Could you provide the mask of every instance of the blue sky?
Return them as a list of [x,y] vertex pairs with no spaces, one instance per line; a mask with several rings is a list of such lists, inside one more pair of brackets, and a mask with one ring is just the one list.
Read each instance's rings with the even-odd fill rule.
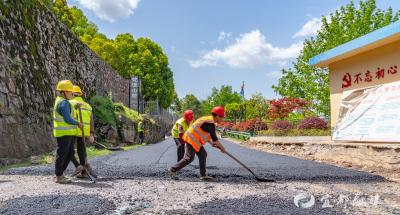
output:
[[[142,37],[149,37],[160,45],[169,58],[170,66],[173,70],[176,89],[180,98],[191,93],[204,100],[210,93],[212,87],[219,87],[223,85],[231,85],[238,93],[243,80],[245,83],[245,92],[247,98],[258,91],[270,99],[278,97],[270,87],[278,81],[281,74],[280,69],[291,67],[291,62],[301,48],[302,40],[314,34],[319,25],[321,15],[326,15],[342,5],[347,4],[351,0],[303,0],[299,1],[289,0],[235,0],[204,0],[200,1],[184,0],[68,0],[69,5],[74,5],[82,9],[88,18],[98,26],[100,31],[112,39],[119,33],[131,33],[135,38]],[[378,7],[384,9],[390,6],[399,11],[400,6],[398,0],[377,0]]]

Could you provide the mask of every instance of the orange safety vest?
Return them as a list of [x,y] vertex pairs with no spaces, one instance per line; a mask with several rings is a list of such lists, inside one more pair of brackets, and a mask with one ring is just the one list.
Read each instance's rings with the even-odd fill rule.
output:
[[207,117],[202,117],[196,120],[183,135],[183,140],[192,146],[196,152],[199,152],[202,146],[211,141],[211,137],[209,133],[201,129],[201,126],[205,123],[214,123],[213,118],[212,116],[205,116]]

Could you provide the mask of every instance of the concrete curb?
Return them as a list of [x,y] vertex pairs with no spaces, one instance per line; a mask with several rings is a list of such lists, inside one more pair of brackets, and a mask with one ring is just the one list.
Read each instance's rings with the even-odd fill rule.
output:
[[400,167],[400,144],[353,142],[335,142],[331,141],[329,136],[321,137],[282,137],[261,136],[252,138],[243,144],[255,149],[263,151],[287,155],[301,158],[311,160],[333,163],[346,167],[353,166],[360,170],[368,170],[381,173],[390,177],[399,178],[398,170]]
[[400,152],[400,143],[379,143],[357,142],[336,142],[332,141],[330,136],[304,136],[290,137],[268,136],[257,136],[250,138],[249,142],[257,144],[277,144],[300,145],[328,145],[332,147],[336,147],[355,148],[363,147],[375,149],[394,149],[398,152]]

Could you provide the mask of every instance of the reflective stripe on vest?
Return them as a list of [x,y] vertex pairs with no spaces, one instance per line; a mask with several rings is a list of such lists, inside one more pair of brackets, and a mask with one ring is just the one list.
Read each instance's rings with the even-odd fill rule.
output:
[[[70,136],[74,136],[78,127],[75,125],[67,124],[61,114],[59,114],[57,110],[58,106],[61,102],[65,100],[65,99],[61,97],[57,97],[55,101],[53,112],[53,134],[55,137]],[[74,109],[71,105],[71,110],[70,114],[73,119],[74,116]]]
[[140,121],[138,124],[138,132],[144,132],[143,127],[143,123]]
[[205,116],[207,117],[202,117],[195,121],[185,133],[183,137],[184,141],[192,145],[192,146],[196,152],[199,152],[202,146],[206,144],[207,142],[211,141],[211,137],[209,133],[201,129],[201,126],[205,123],[214,123],[212,116]]
[[[83,97],[74,97],[74,98],[70,100],[71,105],[75,107],[77,104],[81,104],[82,120],[83,120],[84,132],[85,136],[88,137],[90,136],[90,130],[92,114],[92,107],[81,98]],[[77,120],[79,123],[80,121],[79,110],[77,109],[75,110],[74,119]],[[75,136],[82,137],[82,130],[78,128],[77,127]]]
[[173,138],[178,138],[179,136],[179,125],[181,125],[183,129],[183,130],[185,133],[188,129],[193,123],[190,123],[190,125],[187,125],[185,120],[184,118],[180,118],[180,119],[176,121],[176,122],[172,128],[171,133]]

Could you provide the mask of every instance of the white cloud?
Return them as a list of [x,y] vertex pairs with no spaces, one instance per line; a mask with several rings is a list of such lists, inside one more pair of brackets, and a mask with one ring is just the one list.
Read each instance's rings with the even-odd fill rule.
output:
[[295,58],[299,53],[303,46],[302,42],[295,43],[288,47],[280,48],[282,47],[275,47],[271,44],[266,42],[265,36],[258,30],[253,30],[253,31],[243,34],[236,38],[234,43],[229,45],[222,50],[216,49],[209,51],[204,54],[197,60],[189,60],[188,62],[192,67],[197,68],[207,66],[215,66],[221,63],[223,63],[233,68],[252,68],[267,64],[285,64],[289,60]]
[[126,18],[132,14],[137,7],[139,3],[140,0],[77,0],[82,6],[92,11],[101,19],[113,22],[121,18]]
[[300,30],[293,35],[293,38],[302,37],[312,36],[317,34],[317,31],[321,28],[322,24],[321,18],[312,18],[304,24]]
[[230,38],[232,35],[229,31],[228,33],[223,31],[219,33],[218,41],[222,41]]

